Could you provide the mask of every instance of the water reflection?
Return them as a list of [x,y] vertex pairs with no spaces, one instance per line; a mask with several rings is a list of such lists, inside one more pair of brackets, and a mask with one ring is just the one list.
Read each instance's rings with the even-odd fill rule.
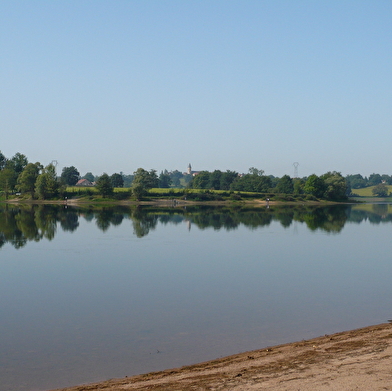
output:
[[392,222],[392,204],[340,205],[322,206],[276,206],[265,208],[219,207],[197,206],[178,208],[128,207],[123,206],[94,208],[74,207],[66,207],[58,205],[32,205],[16,206],[5,204],[0,209],[0,248],[8,243],[17,249],[24,247],[29,241],[52,240],[60,226],[63,231],[74,232],[79,228],[79,221],[82,217],[87,221],[95,221],[96,226],[105,233],[111,226],[117,226],[122,224],[124,220],[131,220],[133,228],[133,234],[139,238],[144,237],[157,227],[158,223],[165,224],[178,224],[186,222],[189,229],[194,226],[201,230],[211,228],[215,230],[234,230],[242,225],[252,230],[270,225],[274,221],[278,221],[285,228],[290,227],[293,222],[304,223],[310,231],[320,230],[330,233],[339,233],[347,222],[358,223],[368,221],[373,224]]

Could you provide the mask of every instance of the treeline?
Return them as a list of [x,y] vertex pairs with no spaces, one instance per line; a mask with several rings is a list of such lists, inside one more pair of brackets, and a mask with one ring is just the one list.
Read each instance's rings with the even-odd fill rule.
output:
[[[128,195],[140,200],[153,188],[180,188],[214,190],[221,190],[231,192],[250,192],[264,194],[306,195],[310,197],[335,201],[342,201],[352,194],[352,190],[362,187],[376,185],[374,195],[381,196],[388,196],[388,189],[385,184],[392,184],[392,176],[373,174],[364,179],[360,174],[350,175],[344,178],[339,172],[328,172],[320,176],[313,174],[308,177],[300,178],[291,178],[288,174],[279,178],[272,175],[265,175],[264,171],[251,166],[248,173],[239,173],[235,171],[203,171],[192,174],[182,173],[178,170],[170,171],[164,170],[158,175],[156,170],[137,169],[132,175],[126,175],[121,172],[96,176],[89,172],[82,177],[76,167],[72,166],[63,168],[60,176],[56,175],[56,166],[52,163],[44,167],[40,162],[33,163],[29,162],[26,156],[17,152],[12,158],[6,158],[0,151],[0,191],[7,199],[9,194],[20,193],[29,196],[34,199],[53,199],[67,196],[67,186],[75,186],[80,179],[87,179],[103,197],[113,196],[114,188],[129,187]],[[121,196],[128,196],[125,192]]]
[[367,187],[372,186],[376,186],[382,183],[388,185],[392,185],[392,176],[384,174],[382,175],[373,173],[368,177],[364,177],[360,174],[350,175],[346,175],[346,179],[351,189],[358,189]]
[[198,189],[228,190],[242,192],[274,193],[283,194],[295,194],[293,195],[307,194],[319,199],[342,201],[348,198],[348,187],[345,179],[339,172],[328,172],[320,176],[313,174],[306,178],[292,178],[286,174],[280,178],[264,175],[263,171],[253,167],[252,166],[247,174],[241,174],[231,171],[222,172],[216,169],[214,172],[203,171],[194,177],[188,186]]

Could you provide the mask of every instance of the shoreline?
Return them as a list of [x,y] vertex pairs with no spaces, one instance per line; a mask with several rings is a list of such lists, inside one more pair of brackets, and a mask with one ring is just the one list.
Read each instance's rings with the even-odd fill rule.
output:
[[258,199],[235,201],[228,200],[222,201],[200,201],[178,200],[174,203],[172,199],[144,200],[146,201],[124,200],[119,201],[117,200],[98,201],[82,199],[68,199],[66,203],[64,200],[38,200],[26,199],[22,200],[18,199],[1,200],[0,203],[15,205],[42,205],[46,204],[51,205],[78,206],[88,205],[105,206],[119,205],[122,206],[170,206],[174,207],[192,205],[231,206],[261,206],[265,207],[279,205],[310,205],[315,206],[342,204],[357,204],[357,202],[347,201],[348,202],[320,201],[269,201]]
[[100,382],[58,389],[51,391],[81,391],[94,390],[98,391],[141,390],[169,390],[173,391],[194,390],[254,390],[267,389],[271,391],[297,390],[306,391],[315,390],[322,391],[333,390],[342,391],[358,389],[369,390],[391,389],[392,379],[392,323],[385,323],[304,340],[237,354],[192,365],[118,379],[112,379]]

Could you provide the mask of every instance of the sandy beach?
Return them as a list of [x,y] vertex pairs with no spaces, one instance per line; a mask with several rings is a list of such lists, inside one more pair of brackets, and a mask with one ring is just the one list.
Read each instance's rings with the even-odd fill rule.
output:
[[189,366],[113,380],[61,389],[61,391],[113,390],[163,390],[167,391],[194,390],[263,390],[280,391],[335,390],[339,391],[364,390],[392,390],[392,323],[387,323],[323,336],[317,338],[280,345],[230,356]]

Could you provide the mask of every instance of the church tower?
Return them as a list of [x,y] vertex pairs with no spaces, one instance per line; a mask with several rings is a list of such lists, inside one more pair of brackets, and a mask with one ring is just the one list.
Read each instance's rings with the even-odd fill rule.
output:
[[192,168],[190,163],[189,163],[187,171],[187,174],[190,175],[192,174]]

